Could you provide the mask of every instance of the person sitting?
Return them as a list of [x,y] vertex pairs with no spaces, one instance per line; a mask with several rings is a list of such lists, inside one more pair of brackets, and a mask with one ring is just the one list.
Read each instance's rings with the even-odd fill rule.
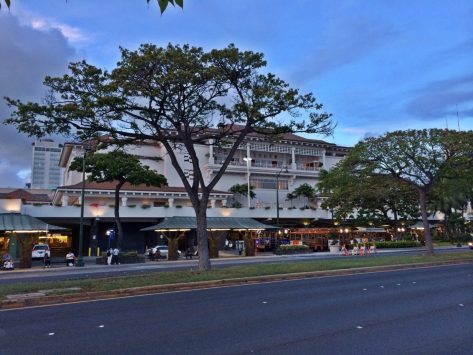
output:
[[68,254],[66,254],[66,266],[74,266],[75,262],[75,256],[73,252],[71,251],[70,250]]
[[156,253],[155,253],[153,248],[152,248],[148,250],[150,251],[149,252],[148,256],[150,261],[154,261],[156,256]]
[[191,259],[193,258],[193,254],[191,248],[187,248],[185,256],[187,260],[188,258]]
[[12,270],[14,269],[14,265],[13,258],[7,253],[3,255],[2,260],[2,265],[5,270]]

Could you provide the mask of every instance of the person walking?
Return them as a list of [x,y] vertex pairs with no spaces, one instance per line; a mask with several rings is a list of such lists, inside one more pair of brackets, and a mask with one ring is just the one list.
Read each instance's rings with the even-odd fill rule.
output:
[[106,253],[107,259],[107,265],[111,265],[112,261],[113,253],[113,249],[111,248],[109,248]]
[[112,254],[112,264],[116,264],[116,265],[120,264],[119,255],[119,250],[118,248],[114,248]]
[[51,261],[49,253],[45,253],[43,259],[43,264],[44,262],[43,268],[50,268],[51,264]]

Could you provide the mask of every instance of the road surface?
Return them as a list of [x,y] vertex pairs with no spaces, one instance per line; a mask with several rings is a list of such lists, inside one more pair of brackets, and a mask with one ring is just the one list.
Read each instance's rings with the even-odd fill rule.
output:
[[0,354],[233,354],[473,354],[473,265],[467,264],[344,276],[318,278],[152,295],[24,309],[0,311]]

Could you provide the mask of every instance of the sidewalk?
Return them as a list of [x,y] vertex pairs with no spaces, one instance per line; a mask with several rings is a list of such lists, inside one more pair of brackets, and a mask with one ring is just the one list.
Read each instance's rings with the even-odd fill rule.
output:
[[[50,268],[45,269],[38,261],[31,269],[21,269],[17,268],[12,271],[0,271],[0,279],[3,275],[14,274],[37,273],[43,274],[46,273],[71,274],[79,272],[89,273],[102,272],[116,272],[130,270],[140,270],[144,271],[154,269],[177,268],[189,266],[192,267],[198,263],[198,258],[188,259],[183,258],[173,261],[162,260],[158,262],[146,259],[145,263],[124,264],[116,265],[104,265],[96,264],[96,256],[83,256],[84,263],[84,267],[67,267],[64,262],[58,260],[54,260]],[[219,250],[219,258],[211,259],[212,264],[224,264],[236,261],[244,263],[250,263],[264,260],[269,261],[273,259],[274,261],[292,259],[317,259],[340,258],[340,253],[320,252],[304,254],[280,255],[276,255],[272,252],[258,252],[252,257],[240,256],[236,250]],[[397,253],[420,253],[426,250],[423,246],[422,248],[390,249],[378,249],[374,255],[356,256],[349,256],[345,258],[372,257],[378,255]],[[468,246],[457,247],[455,246],[436,247],[434,251],[463,250],[468,249]]]

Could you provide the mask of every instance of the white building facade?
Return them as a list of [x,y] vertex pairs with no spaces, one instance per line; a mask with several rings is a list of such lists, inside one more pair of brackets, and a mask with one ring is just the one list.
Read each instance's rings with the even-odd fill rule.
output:
[[63,179],[62,174],[62,170],[59,166],[59,161],[63,146],[50,139],[42,139],[32,143],[32,159],[31,182],[31,188],[36,189],[54,189],[63,183]]

